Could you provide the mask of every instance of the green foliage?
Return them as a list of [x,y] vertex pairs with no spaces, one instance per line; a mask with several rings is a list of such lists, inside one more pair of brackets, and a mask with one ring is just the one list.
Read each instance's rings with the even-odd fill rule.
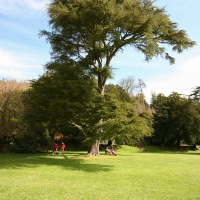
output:
[[154,126],[155,130],[154,137],[151,139],[155,142],[164,145],[173,145],[180,146],[180,144],[195,144],[199,140],[200,134],[200,113],[198,107],[192,101],[187,99],[176,93],[172,93],[169,97],[165,97],[164,95],[160,94],[153,100],[152,105],[155,110],[154,119]]
[[133,102],[133,100],[130,96],[121,86],[112,84],[108,84],[105,89],[106,91],[106,93],[110,94],[114,94],[116,96],[117,100],[121,101],[122,102]]
[[[106,115],[107,119],[103,122],[102,127],[103,130],[105,130],[105,135],[109,138],[114,139],[114,138],[118,140],[118,142],[126,142],[126,144],[135,144],[140,138],[151,135],[152,131],[151,125],[152,125],[151,117],[146,115],[138,115],[135,108],[133,104],[129,103],[116,102],[113,104],[114,108],[114,109]],[[112,106],[108,105],[106,106],[109,108]]]
[[18,138],[13,141],[15,142],[11,142],[10,145],[10,150],[11,152],[20,153],[36,153],[38,148],[38,145],[35,140],[34,142],[33,139],[30,135],[29,137]]
[[65,135],[72,134],[74,139],[87,145],[90,145],[100,138],[101,140],[118,138],[118,142],[126,141],[126,143],[135,143],[138,139],[151,134],[152,130],[151,125],[152,125],[151,116],[147,114],[139,115],[135,109],[134,102],[126,92],[120,86],[108,85],[107,87],[108,93],[103,97],[97,92],[97,83],[79,64],[71,60],[63,61],[61,62],[57,61],[47,64],[47,70],[45,74],[37,80],[33,81],[30,89],[27,94],[26,118],[30,129],[42,141],[42,137],[45,131],[49,137],[53,138],[53,134],[60,132]]
[[51,25],[52,31],[41,31],[41,35],[45,35],[51,44],[54,56],[58,57],[64,54],[68,54],[70,56],[76,56],[80,59],[86,61],[94,68],[103,68],[102,59],[105,58],[105,66],[109,67],[110,61],[116,53],[124,47],[130,45],[142,52],[146,56],[146,60],[150,60],[154,57],[161,56],[167,59],[172,63],[174,62],[174,58],[170,56],[164,44],[171,46],[173,51],[180,53],[185,49],[192,47],[196,43],[187,38],[186,31],[177,29],[177,24],[171,21],[164,8],[159,8],[154,5],[152,0],[138,0],[134,1],[130,0],[124,1],[108,0],[77,0],[73,1],[67,0],[55,0],[48,6],[48,13],[50,18],[49,23]]
[[102,140],[111,140],[115,139],[119,143],[124,143],[133,145],[138,141],[146,136],[150,136],[153,130],[152,127],[152,115],[148,112],[140,114],[137,111],[135,107],[134,101],[131,101],[129,96],[128,102],[121,100],[121,97],[118,92],[112,93],[114,91],[114,88],[119,91],[119,86],[109,85],[108,93],[105,94],[104,98],[100,98],[96,102],[94,107],[90,109],[90,113],[93,113],[89,119],[85,118],[83,119],[87,120],[87,123],[92,123],[86,128],[90,128],[90,131],[86,131],[86,138],[85,142],[90,144],[99,138]]
[[[115,109],[112,111],[112,115],[108,117],[107,121],[102,125],[106,127],[107,127],[107,138],[110,134],[112,139],[117,139],[115,140],[119,143],[125,143],[130,145],[134,145],[138,142],[145,137],[146,137],[150,136],[153,131],[152,126],[153,121],[152,120],[152,115],[148,108],[146,107],[145,109],[141,110],[141,105],[143,106],[144,105],[144,101],[140,102],[140,105],[139,103],[137,95],[136,97],[131,94],[127,93],[127,91],[121,87],[117,85],[108,85],[107,87],[106,85],[107,98],[105,99],[109,99],[113,101],[112,105],[115,105]],[[108,107],[112,107],[110,106],[108,105]]]
[[191,98],[194,102],[199,103],[200,103],[200,87],[195,87],[197,88],[193,89],[192,93],[190,95],[190,100]]
[[23,110],[22,91],[8,91],[0,94],[1,104],[0,126],[0,136],[2,137],[4,136],[8,137],[12,135],[16,131],[22,120]]
[[[27,83],[19,83],[15,81],[0,81],[1,92],[0,93],[0,114],[1,112],[0,119],[0,150],[7,151],[26,153],[34,152],[39,151],[43,149],[48,150],[48,145],[44,141],[49,140],[44,136],[45,132],[44,129],[40,129],[40,133],[37,135],[35,132],[39,132],[38,129],[35,128],[34,132],[31,131],[30,131],[29,127],[26,122],[24,114],[27,110],[26,105],[28,100],[27,91],[29,84]],[[38,135],[40,135],[39,139]]]
[[0,80],[0,152],[1,150],[6,151],[8,151],[10,147],[10,143],[16,139],[17,138],[22,137],[26,128],[26,124],[24,118],[24,99],[25,101],[24,91],[28,88],[29,84],[28,83],[12,81]]
[[39,136],[43,130],[47,130],[51,137],[56,133],[60,132],[66,135],[71,133],[75,138],[80,131],[75,131],[73,126],[79,124],[82,118],[82,116],[87,114],[87,108],[91,106],[91,102],[93,98],[97,95],[96,86],[96,81],[91,77],[80,67],[71,60],[62,63],[54,62],[47,64],[47,72],[41,77],[37,80],[32,82],[32,87],[28,92],[29,100],[28,100],[26,117],[29,125],[32,131],[38,130]]

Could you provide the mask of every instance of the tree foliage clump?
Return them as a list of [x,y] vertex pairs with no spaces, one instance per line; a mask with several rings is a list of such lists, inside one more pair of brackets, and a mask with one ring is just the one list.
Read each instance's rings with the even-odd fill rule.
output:
[[24,91],[26,91],[29,87],[29,83],[23,82],[18,82],[14,80],[7,80],[3,79],[1,80],[0,81],[0,150],[8,150],[16,139],[22,137],[22,136],[25,132],[26,128],[26,125],[24,121]]
[[72,60],[70,60],[61,63],[55,62],[48,63],[46,67],[47,69],[46,73],[37,80],[32,81],[31,88],[28,92],[29,100],[28,100],[26,117],[29,125],[33,128],[32,129],[38,130],[38,135],[41,135],[43,131],[48,132],[49,136],[53,139],[53,134],[60,132],[66,134],[70,134],[73,124],[79,124],[81,117],[81,113],[87,112],[87,108],[91,106],[90,103],[97,93],[95,88],[96,81],[91,77],[86,74],[83,69],[75,64]]
[[200,86],[198,86],[194,88],[192,92],[189,96],[189,98],[195,102],[195,103],[199,104],[200,102]]
[[[101,140],[105,141],[106,140],[114,140],[121,144],[126,143],[124,144],[134,145],[138,143],[142,138],[150,136],[153,130],[152,127],[152,117],[151,113],[147,111],[142,113],[138,113],[134,99],[128,95],[124,89],[117,85],[106,85],[106,92],[104,97],[96,101],[95,105],[94,110],[91,110],[92,116],[95,119],[102,120],[102,122],[94,125],[93,126],[94,129],[90,132],[87,131],[88,135],[85,140],[89,140],[93,138],[93,142],[98,139],[99,135]],[[100,131],[100,133],[94,137],[94,133]]]
[[98,87],[99,91],[103,96],[105,87],[106,80],[112,76],[112,71],[111,62],[114,56],[125,47],[129,45],[143,53],[147,61],[151,60],[154,57],[160,56],[170,61],[170,63],[174,63],[174,58],[169,54],[167,46],[171,47],[173,51],[180,53],[185,49],[188,49],[196,44],[188,38],[186,32],[177,28],[177,24],[171,21],[164,8],[159,8],[154,5],[154,1],[148,0],[108,0],[58,0],[54,0],[49,5],[48,9],[49,21],[52,31],[41,30],[41,35],[45,36],[50,43],[52,48],[52,57],[55,59],[66,57],[74,58],[82,63],[82,66],[87,67],[90,72],[98,78]]
[[64,136],[72,135],[73,139],[85,146],[90,146],[94,143],[101,137],[101,140],[118,139],[118,141],[125,141],[132,144],[140,138],[151,134],[151,116],[141,116],[137,113],[133,99],[128,95],[124,89],[117,85],[108,85],[106,95],[102,98],[97,89],[97,80],[88,74],[88,71],[80,67],[78,63],[68,59],[66,62],[54,62],[48,63],[46,67],[47,69],[46,73],[37,80],[32,81],[31,88],[26,92],[29,98],[27,102],[26,118],[30,128],[36,132],[37,137],[42,137],[43,133],[47,133],[51,139],[57,133],[63,133]]
[[154,118],[154,129],[155,131],[151,140],[153,142],[157,144],[169,146],[175,146],[179,147],[182,144],[194,145],[199,141],[200,135],[200,117],[199,106],[192,101],[184,97],[177,93],[173,93],[167,97],[161,94],[154,96],[153,100],[152,105],[155,111]]

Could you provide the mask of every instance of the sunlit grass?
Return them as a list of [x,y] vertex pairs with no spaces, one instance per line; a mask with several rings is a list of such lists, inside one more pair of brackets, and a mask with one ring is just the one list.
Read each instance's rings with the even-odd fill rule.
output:
[[119,156],[112,156],[104,155],[103,151],[100,157],[87,157],[84,152],[66,151],[65,156],[53,156],[49,154],[20,155],[18,154],[0,154],[0,175],[1,181],[0,188],[1,200],[13,199],[26,200],[40,199],[45,200],[57,199],[88,200],[92,199],[99,200],[106,199],[115,200],[140,200],[169,199],[177,200],[200,199],[199,185],[200,183],[200,151],[183,153],[181,152],[148,151],[141,151],[133,147],[122,146],[117,149]]

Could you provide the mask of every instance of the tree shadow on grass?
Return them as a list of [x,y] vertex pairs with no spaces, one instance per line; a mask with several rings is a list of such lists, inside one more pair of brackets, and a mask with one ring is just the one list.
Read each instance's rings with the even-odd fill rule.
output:
[[83,154],[79,153],[72,153],[68,154],[62,155],[40,154],[0,154],[0,169],[9,168],[13,169],[30,168],[35,168],[43,166],[53,166],[51,167],[57,166],[63,169],[67,170],[71,170],[82,171],[90,173],[103,172],[111,171],[113,169],[113,165],[98,164],[90,163]]

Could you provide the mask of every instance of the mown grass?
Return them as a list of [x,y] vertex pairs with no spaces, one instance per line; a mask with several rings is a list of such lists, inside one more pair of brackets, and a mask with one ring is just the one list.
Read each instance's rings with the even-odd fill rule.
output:
[[99,200],[153,200],[157,199],[172,200],[193,200],[200,199],[200,151],[178,152],[164,151],[152,148],[146,151],[142,152],[136,148],[125,146],[120,146],[117,151],[119,155],[118,157],[105,155],[102,151],[102,155],[98,157],[86,157],[85,152],[75,151],[66,151],[65,156],[53,156],[50,154],[0,154],[0,178],[1,182],[0,187],[1,200],[32,200],[36,199],[49,200],[53,199],[88,200],[92,199]]

